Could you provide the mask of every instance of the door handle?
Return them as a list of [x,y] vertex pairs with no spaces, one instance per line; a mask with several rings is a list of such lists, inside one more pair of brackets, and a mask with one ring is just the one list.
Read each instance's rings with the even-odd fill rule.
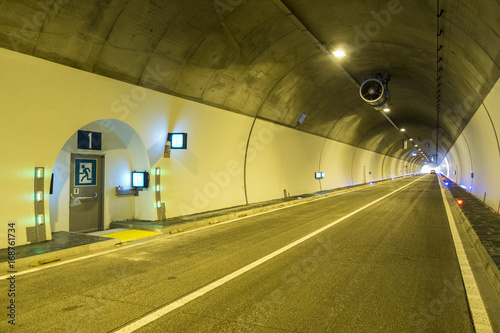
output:
[[77,197],[76,199],[84,200],[93,199],[97,198],[98,195],[96,191],[94,195],[95,196],[83,197]]

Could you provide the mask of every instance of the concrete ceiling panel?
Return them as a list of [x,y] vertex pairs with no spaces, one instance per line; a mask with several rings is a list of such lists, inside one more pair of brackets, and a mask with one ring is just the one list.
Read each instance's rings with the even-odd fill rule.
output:
[[[338,0],[148,0],[31,1],[23,0],[0,0],[0,47],[9,49],[101,75],[216,106],[230,111],[273,121],[306,132],[344,142],[348,144],[397,157],[406,157],[409,153],[401,149],[401,141],[405,136],[380,113],[362,101],[359,95],[359,85],[366,79],[386,75],[390,76],[391,112],[387,115],[396,126],[407,128],[406,137],[413,137],[421,144],[428,142],[427,154],[435,154],[437,135],[440,160],[448,151],[500,76],[500,4],[494,0],[440,0],[444,12],[440,19],[441,62],[437,63],[437,9],[435,0],[342,1]],[[440,129],[436,127],[437,114],[436,103],[437,77],[440,76]],[[325,53],[342,47],[348,55],[340,60]],[[302,114],[306,114],[306,120],[298,126],[297,121]]]

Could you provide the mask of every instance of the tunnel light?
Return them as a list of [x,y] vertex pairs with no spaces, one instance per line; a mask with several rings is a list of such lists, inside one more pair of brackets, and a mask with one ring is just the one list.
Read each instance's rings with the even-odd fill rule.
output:
[[400,130],[401,132],[405,132],[407,130],[405,128],[401,128]]
[[156,175],[160,175],[161,168],[157,167],[156,170]]
[[166,140],[171,142],[171,149],[187,149],[187,133],[169,133],[167,138],[168,139]]
[[133,172],[132,173],[132,187],[135,188],[141,188],[145,189],[149,187],[149,173],[145,171],[143,172],[139,172],[135,171]]
[[390,108],[386,107],[382,109],[384,110],[382,111],[386,112],[390,112],[391,111]]
[[444,182],[445,187],[446,186],[449,186],[449,182]]
[[161,208],[161,202],[159,201],[158,200],[156,204],[157,208]]
[[370,182],[369,184],[370,186],[373,185],[373,182]]
[[332,52],[335,57],[340,59],[341,58],[345,57],[346,55],[346,54],[343,50],[339,49],[338,49],[333,52]]
[[460,185],[460,187],[461,187],[466,190],[467,190],[467,187],[464,185]]
[[43,199],[43,193],[42,191],[38,191],[36,194],[36,200],[37,202],[41,202]]
[[160,185],[156,185],[156,191],[159,192],[160,190]]
[[458,199],[456,200],[458,205],[461,206],[463,203],[463,199]]
[[37,223],[38,225],[42,225],[43,223],[44,215],[42,214],[38,214],[37,217]]
[[413,138],[410,138],[409,141],[413,141]]
[[43,168],[36,168],[36,177],[37,179],[41,179],[43,176]]
[[418,147],[418,144],[413,145],[416,147]]
[[316,172],[315,175],[315,179],[323,179],[325,177],[325,173],[323,172]]

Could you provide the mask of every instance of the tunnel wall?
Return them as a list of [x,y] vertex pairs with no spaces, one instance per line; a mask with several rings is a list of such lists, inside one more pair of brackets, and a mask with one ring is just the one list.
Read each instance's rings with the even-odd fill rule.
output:
[[[45,222],[47,240],[51,237],[50,216],[59,224],[54,230],[63,230],[67,224],[64,209],[50,209],[51,200],[59,207],[69,202],[63,197],[55,197],[49,194],[51,172],[56,172],[55,177],[65,177],[60,171],[68,157],[57,160],[69,139],[73,138],[77,130],[96,124],[106,127],[125,142],[127,136],[120,126],[130,126],[130,132],[138,137],[134,145],[143,147],[145,153],[135,154],[128,144],[114,147],[108,158],[127,148],[127,160],[114,170],[106,169],[105,207],[106,221],[140,218],[145,219],[155,218],[154,175],[156,167],[161,168],[161,202],[165,203],[167,217],[172,217],[244,204],[283,197],[285,188],[291,196],[389,177],[388,169],[401,170],[406,162],[271,123],[129,84],[10,51],[0,48],[0,103],[2,118],[0,135],[3,151],[0,178],[2,186],[0,193],[2,228],[0,232],[1,248],[7,247],[7,222],[16,222],[16,245],[27,244],[26,228],[35,226],[34,201],[34,167],[45,167]],[[138,199],[114,198],[114,186],[124,185],[120,179],[128,177],[136,166],[142,168],[149,165],[152,183],[147,193],[140,193]],[[188,132],[188,150],[172,150],[170,158],[162,157],[168,132]],[[326,178],[320,181],[313,178],[316,171],[326,172]],[[152,73],[160,80],[164,72]],[[134,205],[124,210],[124,205]],[[130,170],[123,166],[128,162]]]
[[496,211],[498,211],[500,206],[500,146],[499,142],[500,128],[500,81],[498,81],[461,134],[452,148],[447,155],[447,158],[450,169],[450,173],[449,177],[468,189],[471,193],[482,200]]

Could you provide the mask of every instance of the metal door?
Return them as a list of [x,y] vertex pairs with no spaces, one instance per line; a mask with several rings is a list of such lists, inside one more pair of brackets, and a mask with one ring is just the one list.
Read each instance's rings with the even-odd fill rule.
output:
[[103,182],[104,156],[98,155],[89,155],[71,154],[70,189],[70,196],[69,200],[70,210],[69,231],[76,232],[90,232],[99,230],[103,230]]

